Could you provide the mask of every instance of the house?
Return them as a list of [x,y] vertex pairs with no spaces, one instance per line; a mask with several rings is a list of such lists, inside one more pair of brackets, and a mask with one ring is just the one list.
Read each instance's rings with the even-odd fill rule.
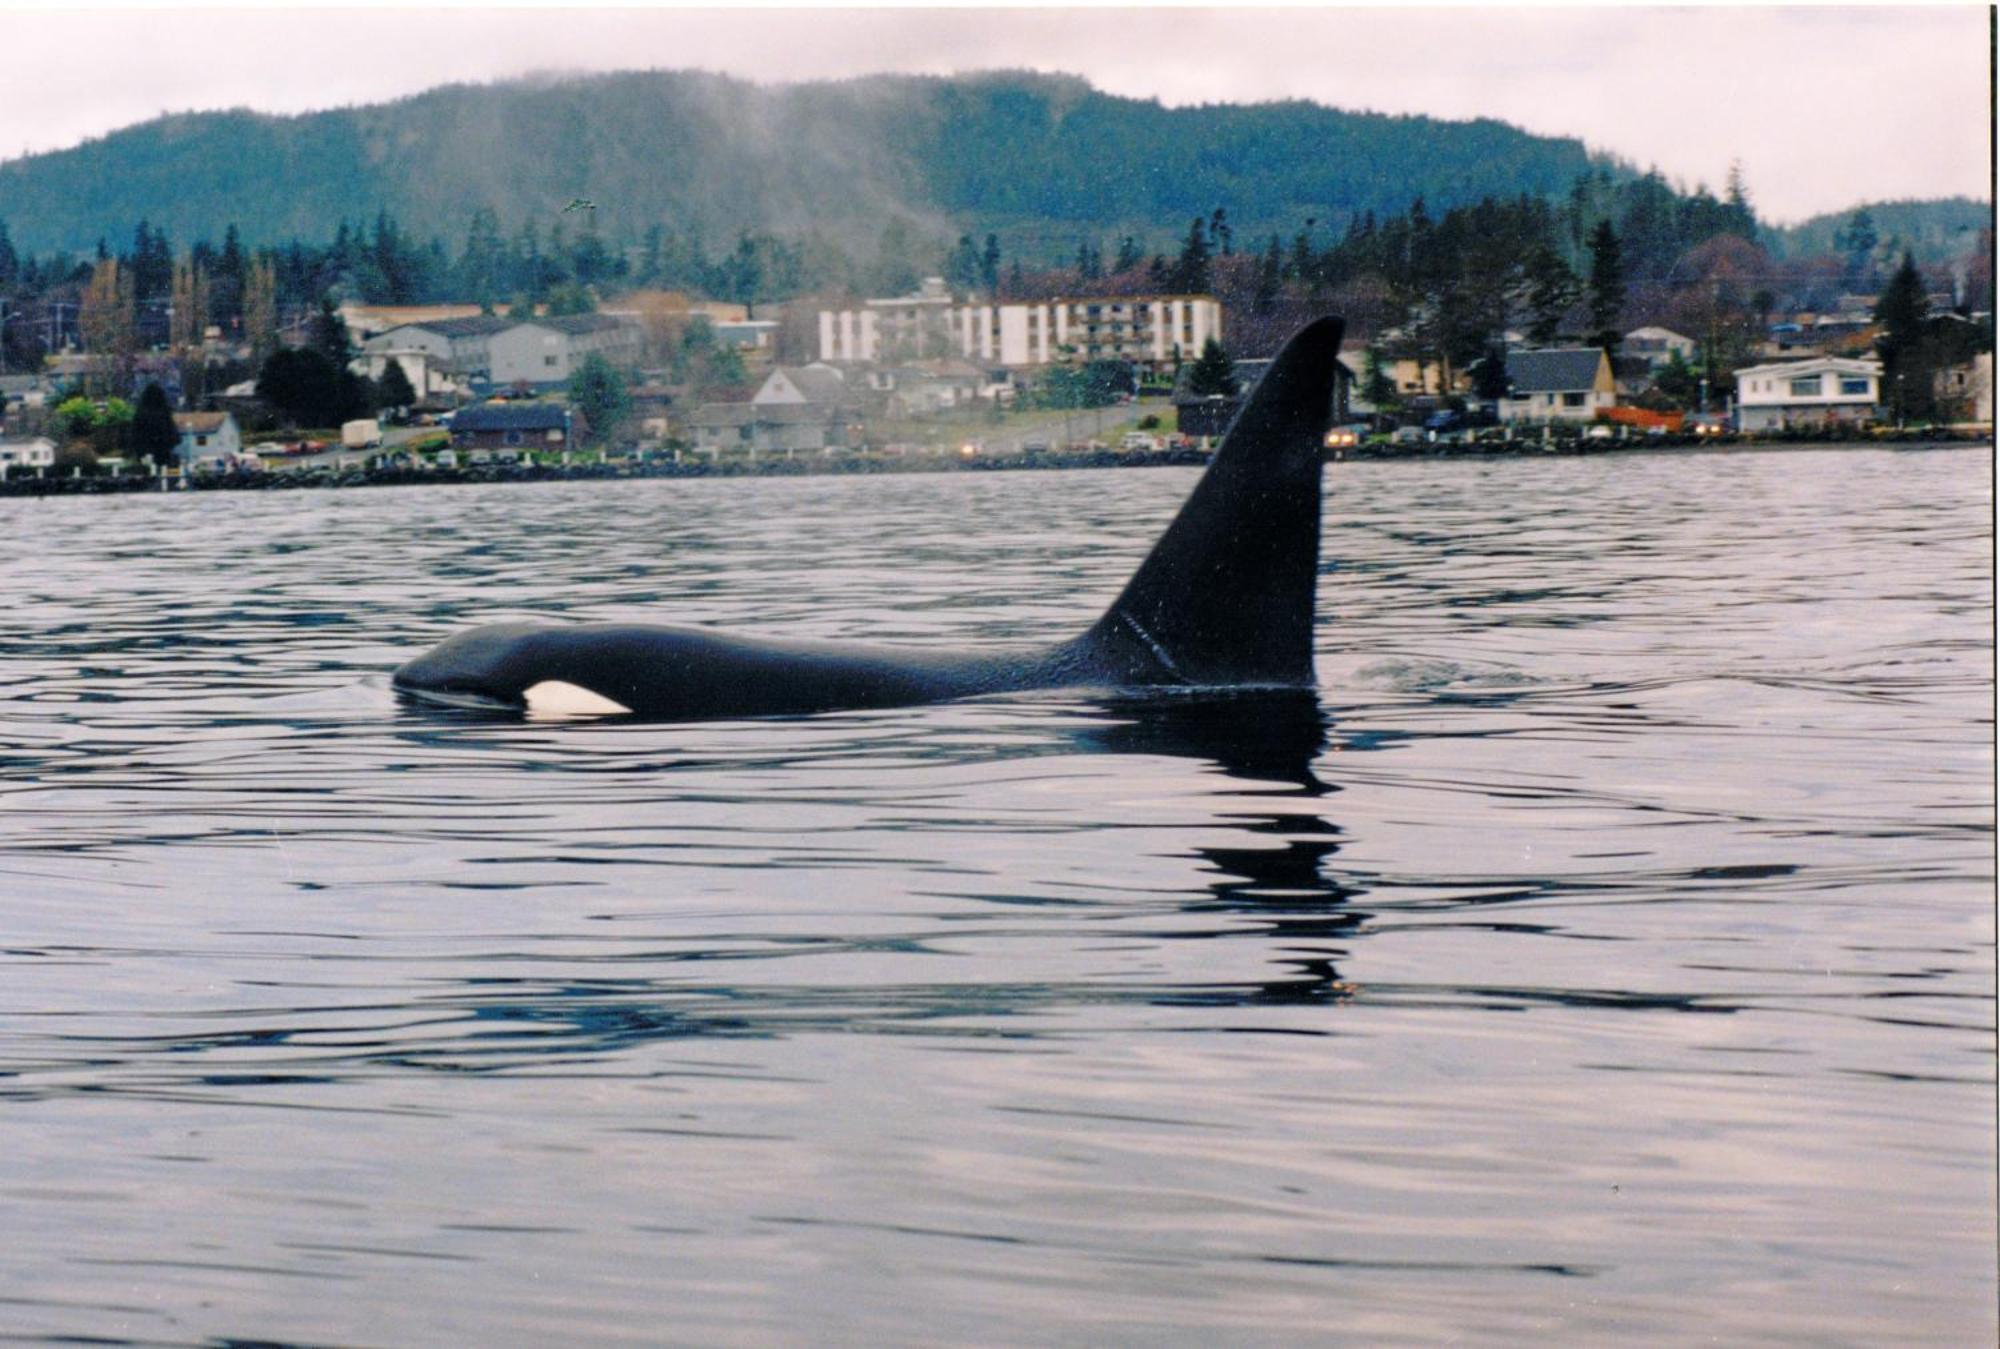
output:
[[776,367],[747,402],[708,402],[700,406],[692,420],[696,448],[712,455],[732,452],[793,454],[799,451],[824,451],[857,446],[863,433],[857,399],[838,370],[820,362],[804,367]]
[[668,385],[657,381],[649,380],[631,386],[628,390],[630,422],[636,426],[641,439],[654,442],[665,440],[674,432],[675,400]]
[[439,370],[458,376],[485,376],[491,365],[490,345],[495,336],[521,322],[488,314],[402,324],[374,335],[362,344],[362,354],[370,359],[382,354],[424,351]]
[[[1271,364],[1270,358],[1232,362],[1238,392],[1233,398],[1217,395],[1197,396],[1187,388],[1192,365],[1183,365],[1170,398],[1176,408],[1178,428],[1182,434],[1198,437],[1219,437],[1225,433],[1245,400],[1252,394]],[[1344,360],[1336,359],[1329,422],[1337,425],[1350,420],[1355,376]]]
[[1622,398],[1633,398],[1643,393],[1653,385],[1655,368],[1645,357],[1630,356],[1622,354],[1612,357],[1612,367],[1616,394]]
[[1993,352],[1977,353],[1965,361],[1942,368],[1934,375],[1934,393],[1942,413],[1952,421],[1991,426],[1994,420],[1993,401]]
[[750,399],[753,404],[763,405],[782,404],[822,404],[832,406],[847,402],[849,398],[845,378],[834,368],[821,362],[802,367],[779,367],[774,369]]
[[399,365],[415,393],[419,405],[448,400],[460,387],[450,376],[443,365],[424,349],[413,347],[400,349],[365,350],[351,365],[351,369],[373,381],[380,382],[392,362]]
[[693,419],[696,449],[713,456],[735,453],[791,455],[800,451],[825,452],[857,446],[864,427],[847,409],[834,405],[806,402],[710,403],[700,406]]
[[537,402],[487,402],[463,408],[452,416],[450,430],[453,449],[462,450],[560,451],[570,449],[588,428],[582,415],[562,406]]
[[180,437],[175,451],[177,462],[185,468],[199,463],[232,460],[243,452],[240,430],[232,412],[208,412],[174,413],[173,418]]
[[4,480],[9,470],[17,468],[46,469],[54,464],[55,443],[44,436],[29,439],[0,441],[0,480]]
[[30,408],[39,408],[47,404],[49,389],[46,379],[37,374],[21,374],[17,375],[0,375],[0,400],[10,409],[17,407]]
[[642,325],[628,316],[609,314],[587,314],[514,322],[488,339],[488,378],[496,387],[564,385],[589,356],[598,355],[615,367],[628,368],[638,365],[643,337]]
[[893,418],[923,417],[971,405],[983,397],[990,397],[993,384],[987,373],[977,366],[961,360],[940,360],[912,363],[876,372],[871,379],[871,386],[885,393],[883,404],[885,414]]
[[1853,425],[1875,419],[1879,412],[1881,369],[1880,361],[1819,357],[1801,361],[1779,362],[1734,370],[1736,389],[1736,417],[1738,430],[1755,431],[1797,426]]
[[1684,362],[1693,363],[1698,344],[1692,339],[1663,327],[1649,326],[1636,329],[1626,334],[1620,344],[1621,354],[1628,357],[1643,358],[1649,368],[1656,368],[1669,363],[1676,354]]
[[1509,351],[1506,356],[1507,395],[1498,401],[1498,416],[1506,422],[1590,421],[1617,402],[1612,363],[1604,350],[1592,346]]

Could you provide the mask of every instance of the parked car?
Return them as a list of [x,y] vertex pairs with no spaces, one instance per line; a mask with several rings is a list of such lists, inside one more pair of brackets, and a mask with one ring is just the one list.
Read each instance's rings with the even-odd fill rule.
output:
[[1483,408],[1463,410],[1442,409],[1427,416],[1422,424],[1424,430],[1441,434],[1451,433],[1494,425],[1497,419],[1491,412]]

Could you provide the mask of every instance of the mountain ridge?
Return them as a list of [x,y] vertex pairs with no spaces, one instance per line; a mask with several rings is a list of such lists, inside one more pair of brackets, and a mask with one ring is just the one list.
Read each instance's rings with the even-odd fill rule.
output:
[[1419,195],[1445,206],[1487,195],[1553,194],[1586,170],[1631,171],[1575,138],[1540,137],[1492,119],[1456,120],[1343,110],[1301,100],[1178,107],[1102,93],[1079,76],[1015,71],[952,76],[885,75],[772,86],[703,71],[627,71],[442,85],[386,102],[286,115],[243,108],[166,114],[71,147],[0,162],[0,211],[20,248],[87,250],[101,236],[117,246],[144,218],[176,239],[219,236],[233,220],[247,241],[329,237],[337,221],[388,211],[410,232],[456,240],[476,208],[489,205],[510,232],[580,196],[596,201],[605,234],[630,238],[658,221],[716,240],[749,230],[871,238],[893,214],[933,232],[1012,230],[1048,246],[1087,231],[1162,232],[1223,205],[1243,230],[1293,232],[1308,218],[1330,223],[1356,213],[1398,211]]

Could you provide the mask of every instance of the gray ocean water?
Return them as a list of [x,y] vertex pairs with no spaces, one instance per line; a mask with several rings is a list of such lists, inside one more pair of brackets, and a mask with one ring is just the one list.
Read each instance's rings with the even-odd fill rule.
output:
[[156,1344],[608,1344],[1991,1343],[1996,1330],[1992,467],[1988,452],[1844,450],[1330,466],[1315,698],[1128,698],[1062,692],[894,711],[699,725],[493,718],[399,706],[386,681],[397,662],[467,622],[534,616],[705,622],[803,636],[1000,644],[1067,636],[1109,599],[1194,481],[1189,470],[586,484],[0,501],[0,1337]]

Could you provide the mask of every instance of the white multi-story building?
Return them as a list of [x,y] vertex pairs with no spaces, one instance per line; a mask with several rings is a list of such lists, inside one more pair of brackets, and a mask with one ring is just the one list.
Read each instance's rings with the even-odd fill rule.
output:
[[1221,305],[1210,296],[1137,296],[1060,298],[1044,302],[1008,304],[957,304],[939,278],[928,278],[918,295],[866,302],[861,310],[823,311],[819,314],[820,358],[833,363],[898,362],[945,358],[1009,367],[1038,367],[1062,360],[1122,359],[1155,371],[1198,356],[1206,340],[1222,338]]
[[615,367],[628,368],[638,363],[643,332],[637,321],[611,313],[522,320],[493,335],[489,340],[490,378],[495,385],[542,385],[567,382],[589,355],[599,355]]
[[1753,431],[1787,427],[1858,423],[1876,418],[1880,401],[1881,363],[1874,360],[1827,357],[1743,368],[1735,371],[1738,430]]

